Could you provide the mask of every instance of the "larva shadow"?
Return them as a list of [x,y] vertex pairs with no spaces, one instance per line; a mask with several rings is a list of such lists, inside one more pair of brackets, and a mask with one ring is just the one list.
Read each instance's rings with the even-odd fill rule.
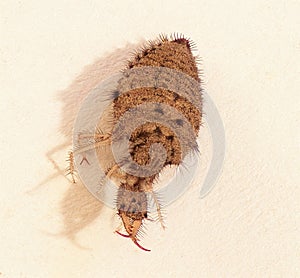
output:
[[59,235],[65,236],[78,247],[83,248],[76,240],[76,234],[83,229],[96,220],[99,216],[102,210],[103,204],[93,197],[82,183],[78,181],[74,186],[70,186],[60,203],[60,211],[63,217],[63,231]]
[[83,100],[88,94],[93,89],[101,82],[109,77],[113,74],[122,70],[126,64],[128,57],[132,57],[134,49],[138,48],[142,43],[137,44],[128,44],[124,47],[107,54],[93,63],[85,67],[82,73],[71,83],[69,87],[58,94],[57,98],[62,104],[62,116],[59,131],[68,138],[71,143],[72,137],[73,124]]
[[[67,162],[61,162],[59,163],[52,158],[56,153],[64,153],[67,158],[67,152],[71,149],[73,125],[79,109],[83,100],[95,86],[112,74],[121,70],[126,63],[126,59],[132,55],[132,50],[139,46],[139,44],[127,44],[124,48],[117,49],[92,63],[84,68],[81,74],[76,77],[75,79],[66,89],[59,92],[56,98],[62,105],[62,110],[61,119],[59,127],[59,132],[64,136],[65,140],[63,144],[56,146],[48,152],[47,156],[54,166],[55,171],[44,183],[58,176],[61,176],[67,166]],[[63,218],[63,229],[59,235],[65,236],[75,244],[80,247],[76,240],[76,234],[83,229],[96,220],[99,216],[104,205],[90,193],[78,178],[75,185],[70,182],[70,186],[60,202],[60,212]]]

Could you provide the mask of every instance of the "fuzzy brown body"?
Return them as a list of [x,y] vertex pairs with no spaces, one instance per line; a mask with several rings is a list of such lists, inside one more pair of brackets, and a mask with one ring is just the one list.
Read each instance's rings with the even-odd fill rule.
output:
[[[114,121],[118,121],[119,118],[123,116],[126,111],[139,105],[147,103],[156,103],[155,113],[161,113],[164,117],[168,117],[176,122],[179,126],[183,124],[181,120],[176,118],[176,116],[167,113],[159,104],[164,104],[173,107],[187,119],[191,126],[195,134],[197,134],[201,125],[202,111],[187,99],[181,95],[167,89],[151,87],[147,87],[129,90],[126,90],[130,79],[124,78],[119,85],[119,91],[126,91],[115,99],[113,103],[113,109]],[[137,177],[131,174],[125,173],[118,168],[110,174],[120,181],[117,199],[117,205],[118,213],[122,220],[125,229],[128,234],[126,237],[130,237],[140,248],[144,249],[137,243],[139,231],[142,226],[143,220],[148,218],[146,192],[153,192],[153,183],[157,177],[158,173],[148,177]],[[137,53],[133,59],[128,62],[128,69],[143,67],[165,67],[177,70],[188,75],[198,82],[200,82],[196,61],[191,50],[190,41],[182,37],[170,39],[166,37],[160,37],[159,41],[151,43],[141,51]],[[179,165],[186,154],[196,148],[195,137],[189,146],[186,150],[181,148],[180,142],[175,133],[169,128],[157,122],[148,122],[135,129],[130,138],[130,153],[134,162],[140,165],[147,165],[150,159],[149,152],[150,147],[155,143],[160,143],[164,146],[167,155],[164,165]],[[183,90],[189,90],[188,84],[184,84],[185,80],[170,80],[173,82],[178,82],[178,86],[184,88]],[[197,88],[191,88],[199,101],[200,98],[200,107],[202,107],[201,91]],[[184,138],[185,134],[180,135]]]

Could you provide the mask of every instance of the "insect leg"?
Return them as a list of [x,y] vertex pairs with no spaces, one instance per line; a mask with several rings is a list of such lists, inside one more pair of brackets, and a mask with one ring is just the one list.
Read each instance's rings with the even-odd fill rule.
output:
[[154,192],[155,191],[151,191],[151,194],[153,199],[156,206],[158,216],[158,220],[159,220],[163,229],[165,229],[165,227],[161,211],[161,208],[157,198]]
[[111,178],[111,177],[114,173],[115,172],[119,169],[119,167],[116,163],[114,166],[110,168],[106,174],[107,178]]
[[74,155],[78,154],[82,154],[83,157],[80,163],[80,165],[85,161],[89,164],[90,164],[86,157],[84,153],[85,152],[92,149],[96,149],[101,146],[107,145],[111,143],[111,134],[109,133],[105,134],[95,133],[97,134],[82,133],[78,135],[78,142],[79,146],[81,146],[81,142],[82,140],[91,139],[95,140],[95,142],[84,146],[82,147],[80,147],[74,151]]
[[67,168],[67,175],[70,175],[73,183],[75,184],[76,183],[75,176],[75,171],[76,173],[74,162],[74,155],[73,151],[70,151],[68,155],[67,161],[69,164],[69,166]]
[[93,134],[85,133],[80,133],[78,136],[78,141],[81,140],[85,139],[89,139],[94,138],[97,142],[97,139],[103,141],[109,139],[111,135],[110,133],[104,134],[97,133]]

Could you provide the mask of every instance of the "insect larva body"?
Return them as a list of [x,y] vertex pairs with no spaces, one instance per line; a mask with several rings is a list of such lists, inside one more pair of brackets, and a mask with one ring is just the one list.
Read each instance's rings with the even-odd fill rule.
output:
[[[143,87],[131,90],[127,90],[135,80],[134,73],[128,73],[119,83],[119,90],[126,92],[114,99],[113,108],[114,120],[117,122],[123,116],[125,112],[138,106],[145,104],[152,105],[153,119],[157,113],[162,116],[168,118],[169,122],[174,122],[174,129],[182,127],[179,133],[181,138],[171,129],[158,122],[148,122],[140,126],[136,123],[137,127],[131,135],[129,140],[130,146],[130,154],[134,162],[140,165],[145,165],[149,164],[151,158],[149,152],[152,145],[156,143],[161,143],[166,151],[166,158],[162,167],[169,165],[179,165],[187,153],[197,149],[196,138],[190,138],[190,134],[184,126],[184,120],[178,117],[178,113],[174,114],[165,109],[165,105],[176,109],[189,123],[192,128],[194,133],[197,134],[200,127],[202,114],[201,109],[202,105],[201,92],[200,87],[190,89],[188,85],[184,90],[192,90],[198,101],[200,100],[200,109],[183,96],[167,89],[151,87]],[[118,213],[121,218],[126,231],[129,235],[122,235],[131,238],[134,243],[138,245],[141,249],[149,251],[138,244],[138,234],[143,224],[143,220],[148,218],[147,207],[147,198],[145,192],[153,192],[153,184],[159,173],[154,174],[146,177],[140,177],[122,172],[118,167],[115,172],[111,174],[121,180],[118,192],[117,201],[117,207]],[[139,53],[135,55],[134,59],[128,62],[128,69],[133,69],[141,67],[162,67],[174,69],[188,75],[198,82],[200,82],[195,58],[192,53],[189,40],[182,37],[170,39],[161,36],[157,42],[152,42]],[[183,86],[185,81],[183,80],[172,80],[173,76],[165,76],[165,78],[170,80],[174,85]],[[183,149],[180,139],[186,142],[187,147]],[[135,118],[132,119],[134,125]],[[157,204],[158,209],[161,207]]]

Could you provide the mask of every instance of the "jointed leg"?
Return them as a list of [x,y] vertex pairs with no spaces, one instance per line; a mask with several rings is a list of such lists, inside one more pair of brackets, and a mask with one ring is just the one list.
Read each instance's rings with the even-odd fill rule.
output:
[[75,171],[76,173],[74,162],[74,155],[72,151],[70,151],[68,155],[68,157],[67,161],[69,164],[69,166],[67,168],[67,175],[70,175],[73,183],[76,183],[75,176]]
[[88,139],[94,139],[95,141],[95,143],[94,143],[80,147],[76,150],[74,151],[74,155],[78,154],[82,154],[83,158],[81,162],[80,161],[80,165],[85,161],[89,164],[90,164],[87,159],[85,155],[83,153],[89,150],[96,148],[96,149],[101,146],[107,145],[111,143],[111,134],[109,133],[105,134],[95,133],[97,134],[81,133],[78,136],[78,143],[79,147],[81,144],[81,140]]
[[84,161],[86,161],[90,166],[90,164],[86,157],[84,153],[85,152],[92,149],[97,148],[101,146],[110,144],[111,140],[110,138],[111,134],[98,134],[100,133],[93,134],[89,134],[87,133],[85,134],[82,133],[78,135],[78,141],[79,147],[81,144],[81,140],[88,139],[95,139],[96,141],[95,143],[84,146],[77,149],[73,151],[70,151],[68,157],[67,162],[68,160],[69,165],[67,169],[67,174],[71,175],[72,182],[76,184],[75,177],[75,172],[76,172],[74,160],[74,156],[78,154],[82,154],[83,157],[80,163],[81,166]]
[[158,217],[159,220],[163,229],[165,229],[165,225],[164,224],[162,215],[161,210],[161,208],[156,196],[154,192],[152,191],[151,190],[151,194],[156,206]]

